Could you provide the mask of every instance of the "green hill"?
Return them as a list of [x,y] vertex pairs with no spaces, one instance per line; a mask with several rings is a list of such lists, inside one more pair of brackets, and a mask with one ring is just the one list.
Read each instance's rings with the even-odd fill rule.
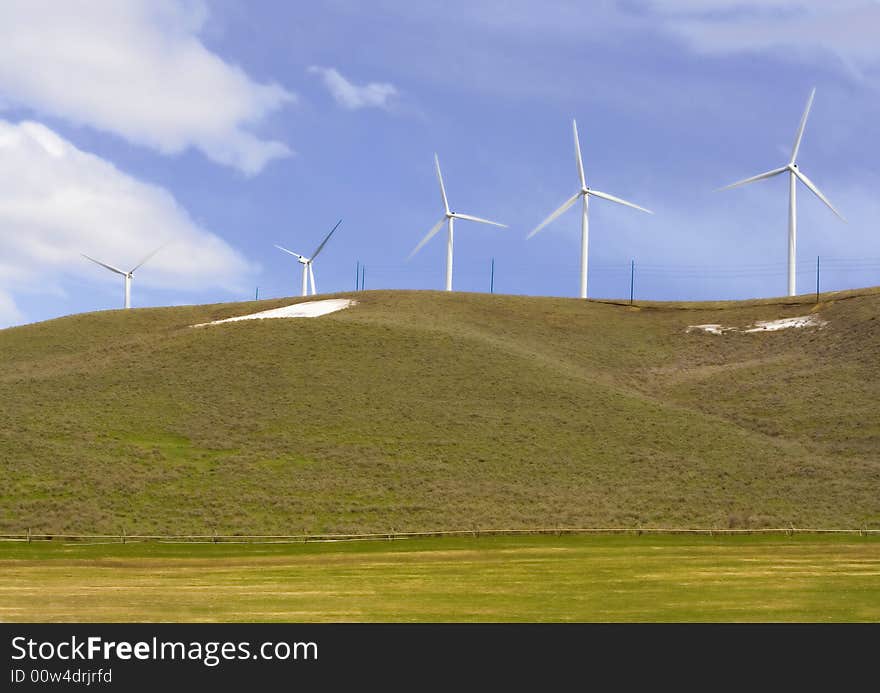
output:
[[[287,533],[489,528],[687,526],[879,527],[880,515],[880,289],[823,295],[818,306],[809,298],[744,302],[628,305],[580,300],[430,292],[373,291],[352,294],[357,306],[317,319],[249,321],[193,329],[192,324],[278,307],[303,299],[91,313],[0,331],[0,532],[36,532]],[[815,314],[828,323],[824,327],[716,335],[685,331],[689,325],[715,323],[743,328],[756,321]]]

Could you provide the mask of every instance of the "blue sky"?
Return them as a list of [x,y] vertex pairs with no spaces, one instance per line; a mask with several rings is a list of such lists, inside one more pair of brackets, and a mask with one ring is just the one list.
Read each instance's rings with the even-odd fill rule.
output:
[[574,297],[578,292],[579,218],[574,209],[527,242],[526,234],[577,189],[570,120],[578,121],[588,184],[655,210],[654,217],[598,200],[591,205],[590,296],[628,297],[630,260],[635,260],[637,299],[709,299],[783,295],[786,287],[787,183],[783,177],[716,194],[715,187],[785,164],[810,87],[818,88],[798,163],[849,220],[844,225],[804,188],[799,188],[799,291],[813,290],[816,255],[823,257],[823,290],[880,284],[880,184],[877,127],[880,117],[880,4],[872,0],[829,3],[806,0],[633,0],[614,2],[289,2],[229,0],[10,1],[0,8],[0,299],[0,326],[122,305],[122,279],[78,257],[82,252],[127,269],[163,241],[171,243],[134,275],[134,307],[237,300],[299,294],[299,265],[272,244],[309,254],[339,217],[343,223],[314,266],[319,292],[354,289],[356,262],[366,264],[366,288],[443,288],[445,241],[440,233],[408,263],[405,258],[442,213],[431,158],[438,152],[453,209],[508,223],[508,230],[462,222],[456,226],[455,289],[486,292],[493,257],[496,292]]

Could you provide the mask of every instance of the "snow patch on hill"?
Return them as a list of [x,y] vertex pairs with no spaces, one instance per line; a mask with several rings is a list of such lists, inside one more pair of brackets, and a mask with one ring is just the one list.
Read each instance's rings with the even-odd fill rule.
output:
[[326,299],[324,300],[303,302],[283,307],[241,316],[218,320],[212,322],[193,325],[193,327],[198,327],[246,320],[263,319],[290,318],[317,317],[338,311],[354,305],[356,301],[349,299]]
[[792,328],[823,327],[828,323],[814,315],[788,318],[784,318],[770,321],[759,321],[746,328],[729,327],[718,324],[691,325],[686,329],[687,333],[699,331],[715,335],[720,335],[730,332],[738,332],[751,333],[782,330]]

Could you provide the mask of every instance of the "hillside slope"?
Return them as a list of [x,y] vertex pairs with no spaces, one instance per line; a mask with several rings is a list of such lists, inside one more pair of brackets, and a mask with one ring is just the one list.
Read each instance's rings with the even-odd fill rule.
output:
[[[286,305],[303,299],[91,313],[0,331],[0,532],[66,532],[273,533],[578,526],[880,526],[880,289],[824,295],[817,306],[808,298],[747,302],[624,305],[571,299],[386,291],[338,294],[358,299],[355,307],[317,319],[249,321],[199,328],[190,325]],[[743,328],[756,321],[813,314],[828,322],[821,328],[715,335],[686,330],[689,325],[714,323]]]

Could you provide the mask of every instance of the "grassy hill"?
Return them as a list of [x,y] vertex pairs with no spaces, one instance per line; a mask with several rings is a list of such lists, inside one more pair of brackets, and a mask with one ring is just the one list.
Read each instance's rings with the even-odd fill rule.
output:
[[[372,291],[355,294],[358,306],[317,319],[250,321],[193,329],[189,325],[289,304],[303,299],[91,313],[0,331],[0,532],[44,532],[279,533],[575,526],[880,526],[880,289],[823,295],[819,305],[808,298],[744,302],[626,305],[565,299],[429,292]],[[735,326],[816,312],[826,327],[717,335],[685,331],[690,324],[714,323]]]

